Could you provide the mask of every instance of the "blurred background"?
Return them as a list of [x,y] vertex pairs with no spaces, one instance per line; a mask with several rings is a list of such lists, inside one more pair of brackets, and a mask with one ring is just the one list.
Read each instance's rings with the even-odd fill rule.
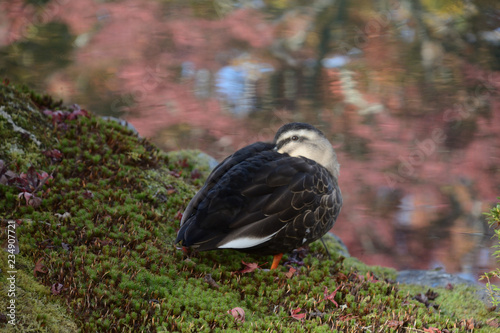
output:
[[164,150],[199,149],[220,160],[237,149],[259,140],[271,140],[280,125],[292,121],[308,122],[322,129],[337,150],[341,166],[340,184],[344,198],[343,210],[333,230],[347,245],[352,255],[367,263],[406,269],[430,269],[439,267],[472,279],[495,266],[490,230],[482,215],[500,197],[500,2],[496,0],[219,0],[210,1],[180,0],[0,0],[0,77],[16,84],[24,83],[40,92],[46,92],[99,114],[124,118]]

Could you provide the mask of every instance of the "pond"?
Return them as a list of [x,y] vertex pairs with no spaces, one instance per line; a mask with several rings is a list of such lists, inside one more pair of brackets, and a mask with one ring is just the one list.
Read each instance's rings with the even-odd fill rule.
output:
[[0,75],[14,83],[23,83],[102,115],[124,118],[164,150],[199,149],[220,160],[237,149],[256,141],[271,140],[280,125],[292,121],[308,122],[320,128],[332,142],[341,162],[340,185],[344,198],[344,207],[332,231],[343,239],[352,255],[367,263],[402,268],[429,269],[439,267],[472,279],[495,266],[491,248],[493,235],[482,214],[500,197],[500,98],[500,5],[497,1],[361,0],[282,1],[278,0],[155,1],[151,0],[100,1],[88,0],[16,0],[0,2]]

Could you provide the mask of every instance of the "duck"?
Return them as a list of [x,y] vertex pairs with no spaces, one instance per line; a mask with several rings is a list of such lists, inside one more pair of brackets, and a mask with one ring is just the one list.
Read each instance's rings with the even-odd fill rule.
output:
[[340,168],[335,150],[322,131],[307,123],[293,122],[281,126],[276,133],[273,142],[256,142],[238,150],[223,160],[210,174],[202,187],[191,200],[183,213],[175,242],[185,248],[191,248],[201,251],[231,249],[258,255],[273,255],[272,269],[277,269],[283,254],[306,245],[320,238],[332,228],[340,212],[342,205],[342,197],[338,182]]

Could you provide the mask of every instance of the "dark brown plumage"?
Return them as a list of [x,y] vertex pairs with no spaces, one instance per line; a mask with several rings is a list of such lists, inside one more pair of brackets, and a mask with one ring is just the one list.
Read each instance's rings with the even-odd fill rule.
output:
[[279,262],[278,255],[300,247],[320,238],[332,227],[341,209],[342,199],[337,180],[339,168],[335,153],[331,145],[321,132],[311,125],[302,123],[291,123],[280,128],[273,143],[258,142],[241,149],[227,158],[213,170],[203,187],[190,202],[183,216],[177,238],[175,242],[201,251],[228,248],[250,253],[275,255],[275,261]]

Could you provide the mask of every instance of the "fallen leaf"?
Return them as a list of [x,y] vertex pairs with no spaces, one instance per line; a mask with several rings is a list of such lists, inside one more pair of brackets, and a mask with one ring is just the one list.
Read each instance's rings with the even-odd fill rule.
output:
[[293,310],[291,310],[291,317],[297,320],[303,320],[305,318],[306,314],[307,313],[298,313],[302,310],[301,309],[300,307]]
[[418,294],[413,298],[419,302],[427,305],[428,304],[428,300],[426,296],[424,294],[420,293]]
[[346,281],[348,280],[348,276],[341,272],[340,271],[337,275],[337,282],[342,281]]
[[361,281],[376,282],[380,281],[374,276],[372,272],[368,272],[367,271],[366,276],[360,275],[362,274],[357,274],[357,278]]
[[34,275],[35,277],[37,276],[37,272],[45,274],[49,271],[48,270],[44,264],[43,266],[42,260],[43,262],[43,258],[40,258],[35,265],[34,271]]
[[441,330],[437,328],[433,327],[428,327],[430,328],[424,328],[424,332],[433,333],[441,333]]
[[183,172],[170,171],[169,174],[174,177],[177,178],[181,177],[181,173]]
[[47,173],[42,171],[41,173],[36,172],[35,167],[31,166],[26,173],[22,173],[17,177],[8,180],[8,184],[16,186],[22,193],[26,192],[27,193],[35,193],[39,191],[47,181],[48,181],[54,178]]
[[51,149],[53,150],[42,151],[42,154],[49,158],[54,162],[58,162],[62,160],[63,154],[57,149]]
[[68,114],[67,118],[70,120],[72,120],[78,117],[79,116],[84,116],[88,118],[90,118],[90,115],[88,111],[84,109],[81,109],[79,105],[75,104],[72,107],[75,109],[70,113]]
[[7,166],[4,161],[0,159],[0,184],[7,185],[9,184],[10,180],[15,178],[19,176],[11,170],[8,170]]
[[430,289],[429,288],[425,295],[429,300],[433,300],[437,298],[439,295],[438,293],[433,291]]
[[63,285],[59,283],[54,283],[51,287],[51,291],[53,295],[58,295],[62,291]]
[[245,310],[240,307],[236,307],[232,309],[227,311],[227,313],[231,314],[237,321],[244,322],[245,320]]
[[401,326],[403,325],[403,321],[391,320],[390,319],[387,323],[388,326],[394,329],[396,329]]
[[285,274],[288,279],[292,278],[297,270],[295,268],[291,267],[290,266],[289,272]]
[[18,175],[12,171],[10,170],[8,170],[2,174],[0,172],[0,184],[7,185],[11,182],[12,179],[18,178]]
[[27,180],[31,186],[35,188],[38,184],[40,179],[39,174],[38,174],[33,166],[30,166],[27,171],[26,173],[21,173],[20,177]]
[[366,280],[372,282],[377,282],[379,281],[374,275],[372,272],[367,272],[366,275]]
[[32,194],[28,192],[22,192],[18,194],[18,198],[24,198],[26,200],[26,204],[28,204],[29,201],[33,195],[34,194]]
[[67,111],[54,111],[46,109],[42,113],[48,116],[51,116],[52,118],[53,123],[60,123],[66,120],[66,119],[71,120],[75,119],[79,116],[84,116],[89,118],[90,116],[89,112],[85,109],[81,109],[77,104],[73,104],[75,105],[72,105],[73,110],[71,112]]
[[325,287],[324,294],[324,300],[329,300],[333,303],[334,303],[337,308],[339,306],[337,302],[335,300],[335,296],[337,292],[341,286],[340,284],[332,293],[328,294],[328,289],[329,288]]
[[259,268],[259,265],[256,263],[245,263],[243,260],[242,262],[244,266],[245,264],[245,268],[244,268],[237,273],[239,273],[243,274],[248,273],[250,273]]
[[35,208],[39,207],[42,201],[42,199],[38,197],[37,198],[34,194],[27,192],[22,192],[18,194],[18,198],[24,198],[28,206],[31,206]]
[[177,163],[181,168],[185,168],[189,167],[189,162],[188,164],[187,158],[183,158],[185,159],[179,160],[178,159]]
[[358,318],[358,316],[355,316],[351,314],[346,314],[348,315],[339,316],[337,320],[340,321],[348,321],[352,319]]

